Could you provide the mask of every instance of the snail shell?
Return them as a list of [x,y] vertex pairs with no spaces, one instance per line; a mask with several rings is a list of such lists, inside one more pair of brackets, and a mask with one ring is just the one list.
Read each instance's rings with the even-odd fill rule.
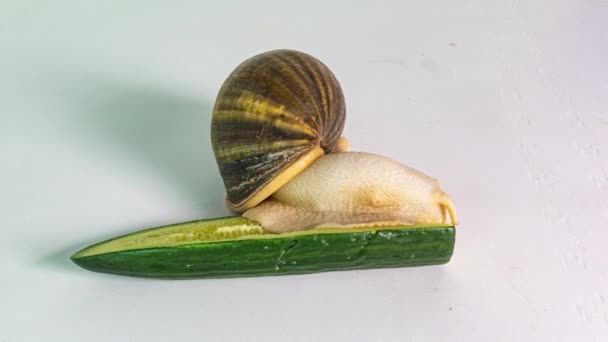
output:
[[345,103],[343,93],[336,78],[326,65],[308,54],[290,50],[276,50],[257,55],[241,63],[224,82],[218,94],[213,111],[211,134],[212,146],[227,193],[227,204],[231,209],[241,212],[257,205],[300,173],[321,156],[335,150],[343,130],[345,121]]

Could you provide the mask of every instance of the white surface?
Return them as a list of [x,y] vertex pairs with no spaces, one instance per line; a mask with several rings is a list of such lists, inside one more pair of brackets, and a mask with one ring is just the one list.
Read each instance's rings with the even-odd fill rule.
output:
[[[604,341],[608,340],[608,50],[608,2],[601,0],[514,1],[494,2],[473,0],[464,2],[417,1],[371,2],[363,7],[351,1],[327,5],[313,2],[239,3],[120,1],[3,1],[0,5],[0,218],[0,342],[43,341],[531,341]],[[436,176],[455,199],[461,220],[454,259],[445,266],[228,280],[156,281],[89,273],[69,263],[68,255],[84,245],[135,229],[224,214],[223,191],[209,146],[209,112],[220,84],[237,63],[255,53],[282,47],[304,50],[327,62],[342,82],[349,106],[346,133],[355,149],[381,153]]]

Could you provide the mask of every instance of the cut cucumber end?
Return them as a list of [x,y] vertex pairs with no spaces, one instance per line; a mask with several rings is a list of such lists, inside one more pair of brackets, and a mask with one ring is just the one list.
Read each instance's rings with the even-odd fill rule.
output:
[[188,222],[144,230],[105,241],[88,247],[74,254],[71,258],[75,264],[92,271],[135,276],[169,278],[223,278],[227,277],[309,273],[336,270],[413,266],[447,263],[450,259],[454,248],[455,228],[448,225],[424,225],[388,227],[326,228],[279,234],[269,233],[257,222],[238,216]]
[[87,247],[74,254],[71,258],[76,259],[89,256],[136,249],[171,247],[199,243],[207,243],[237,239],[249,236],[256,236],[267,234],[259,223],[240,216],[228,217],[193,221],[147,229],[108,240]]

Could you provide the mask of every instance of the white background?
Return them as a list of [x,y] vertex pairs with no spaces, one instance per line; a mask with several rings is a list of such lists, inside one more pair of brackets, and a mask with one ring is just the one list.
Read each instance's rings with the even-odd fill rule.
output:
[[[608,0],[485,1],[454,1],[334,2],[308,2],[108,1],[2,1],[0,9],[0,342],[43,341],[608,341]],[[310,275],[223,280],[159,281],[98,274],[79,269],[67,259],[73,252],[90,243],[141,228],[228,214],[223,205],[224,192],[209,145],[210,112],[219,86],[231,70],[246,57],[274,48],[293,48],[313,54],[330,66],[344,86],[348,108],[346,131],[355,150],[381,153],[439,178],[456,203],[461,218],[454,257],[448,265],[419,268],[341,272]]]

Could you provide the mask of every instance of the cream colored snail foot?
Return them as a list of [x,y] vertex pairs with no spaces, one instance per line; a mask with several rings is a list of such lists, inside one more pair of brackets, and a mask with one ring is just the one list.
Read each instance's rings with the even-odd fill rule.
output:
[[286,232],[326,226],[336,227],[405,225],[418,224],[457,224],[457,219],[453,203],[450,198],[441,188],[437,180],[385,157],[374,154],[358,152],[346,152],[326,155],[319,159],[261,204],[245,212],[243,216],[259,222],[270,232]]

